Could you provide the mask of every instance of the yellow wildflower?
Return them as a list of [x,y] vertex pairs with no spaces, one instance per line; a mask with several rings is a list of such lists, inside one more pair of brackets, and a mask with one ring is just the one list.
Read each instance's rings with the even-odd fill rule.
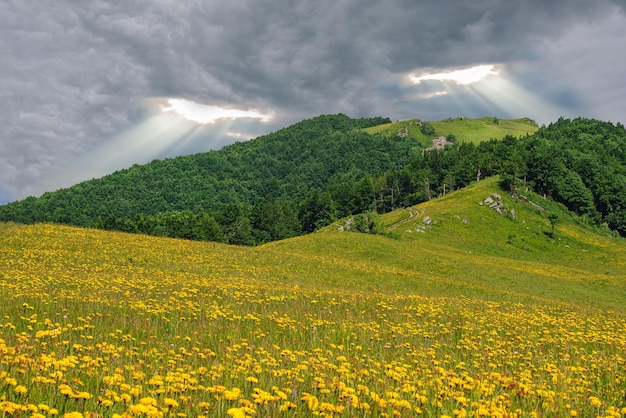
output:
[[244,411],[239,408],[231,408],[227,410],[227,414],[232,417],[235,418],[246,418],[246,415]]
[[165,398],[164,401],[165,405],[171,408],[174,408],[179,406],[179,404],[175,399],[171,398]]

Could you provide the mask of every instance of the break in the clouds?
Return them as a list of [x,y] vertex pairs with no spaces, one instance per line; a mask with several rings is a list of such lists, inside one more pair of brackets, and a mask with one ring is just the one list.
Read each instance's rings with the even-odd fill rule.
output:
[[381,115],[397,120],[418,117],[427,121],[457,116],[530,117],[544,124],[560,116],[588,116],[625,123],[626,85],[622,82],[626,59],[621,51],[626,43],[625,0],[579,0],[529,1],[481,0],[471,2],[411,0],[323,0],[223,1],[127,0],[33,0],[26,2],[7,0],[0,5],[0,203],[63,187],[137,163],[217,148],[237,140],[245,140],[318,114],[342,112],[355,117]]
[[172,111],[177,113],[188,120],[202,124],[213,124],[222,119],[229,119],[234,120],[244,118],[248,118],[259,119],[265,122],[272,120],[272,114],[264,114],[254,110],[231,109],[213,105],[208,105],[183,99],[167,99],[168,106],[162,107],[162,111],[167,112]]
[[499,73],[494,70],[494,65],[490,64],[482,64],[467,68],[457,69],[444,72],[432,73],[427,72],[417,75],[413,74],[409,76],[411,81],[417,84],[427,80],[448,81],[452,81],[460,85],[466,85],[476,83],[491,75],[496,75]]

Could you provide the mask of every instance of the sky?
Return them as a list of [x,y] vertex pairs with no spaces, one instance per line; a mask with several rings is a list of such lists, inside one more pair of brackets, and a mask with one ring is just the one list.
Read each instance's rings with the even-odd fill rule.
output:
[[1,0],[0,5],[0,204],[55,190],[152,160],[204,152],[272,132],[301,120],[324,114],[343,113],[353,117],[385,116],[394,120],[439,120],[456,116],[514,118],[529,117],[543,125],[562,117],[589,117],[626,124],[626,0],[486,0],[462,1],[390,0],[52,0]]

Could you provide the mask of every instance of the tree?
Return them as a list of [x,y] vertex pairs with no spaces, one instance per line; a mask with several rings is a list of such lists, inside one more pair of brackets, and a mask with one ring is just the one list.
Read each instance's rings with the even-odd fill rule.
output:
[[411,182],[414,188],[415,192],[422,196],[421,201],[429,200],[432,198],[431,187],[434,182],[434,175],[433,171],[429,168],[423,168],[414,173],[413,174]]
[[559,222],[560,220],[558,215],[554,213],[551,213],[547,215],[550,222],[551,228],[550,236],[553,238],[555,237],[555,227]]
[[320,228],[329,224],[336,219],[336,212],[333,200],[328,192],[321,192],[316,190],[301,204],[299,211],[298,216],[304,232],[312,232]]
[[435,135],[436,132],[433,126],[433,125],[428,122],[422,122],[420,128],[421,133],[426,136],[431,136]]
[[249,205],[237,204],[233,203],[225,206],[215,214],[216,221],[222,226],[224,233],[224,242],[232,244],[245,245],[253,245],[254,241],[252,235],[252,229],[249,217],[250,209],[251,209]]
[[206,241],[223,242],[224,238],[224,231],[222,227],[215,219],[212,215],[207,212],[204,212],[196,217],[194,232],[194,239],[202,240]]
[[253,206],[250,217],[253,235],[257,244],[286,238],[298,235],[301,230],[294,205],[289,202],[269,198],[264,199]]
[[383,229],[381,221],[379,216],[376,212],[370,211],[369,212],[365,212],[355,216],[354,219],[354,230],[358,232],[366,233],[375,234],[381,233]]

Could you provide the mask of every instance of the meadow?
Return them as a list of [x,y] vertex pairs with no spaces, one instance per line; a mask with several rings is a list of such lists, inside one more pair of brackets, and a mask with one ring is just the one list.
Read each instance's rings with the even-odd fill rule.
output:
[[[537,124],[533,121],[527,118],[515,119],[496,119],[488,117],[474,119],[461,117],[429,122],[432,126],[438,135],[447,136],[452,135],[458,140],[475,144],[478,144],[485,141],[485,138],[502,138],[507,135],[515,137],[519,137],[536,132],[538,128]],[[379,133],[385,133],[391,135],[396,135],[400,132],[406,132],[410,137],[418,139],[425,147],[430,147],[433,135],[424,135],[420,130],[420,125],[417,120],[409,120],[379,125],[363,129],[370,134]]]
[[[626,251],[625,240],[595,232],[564,217],[553,239],[546,235],[551,227],[544,213],[504,195],[503,206],[516,211],[516,218],[502,216],[478,202],[496,190],[494,180],[416,207],[417,212],[400,211],[383,216],[391,237],[337,231],[336,224],[314,234],[252,248],[160,238],[44,224],[29,225],[0,224],[0,412],[3,417],[311,417],[622,417],[626,415]],[[431,216],[433,224],[425,229],[424,216]]]

